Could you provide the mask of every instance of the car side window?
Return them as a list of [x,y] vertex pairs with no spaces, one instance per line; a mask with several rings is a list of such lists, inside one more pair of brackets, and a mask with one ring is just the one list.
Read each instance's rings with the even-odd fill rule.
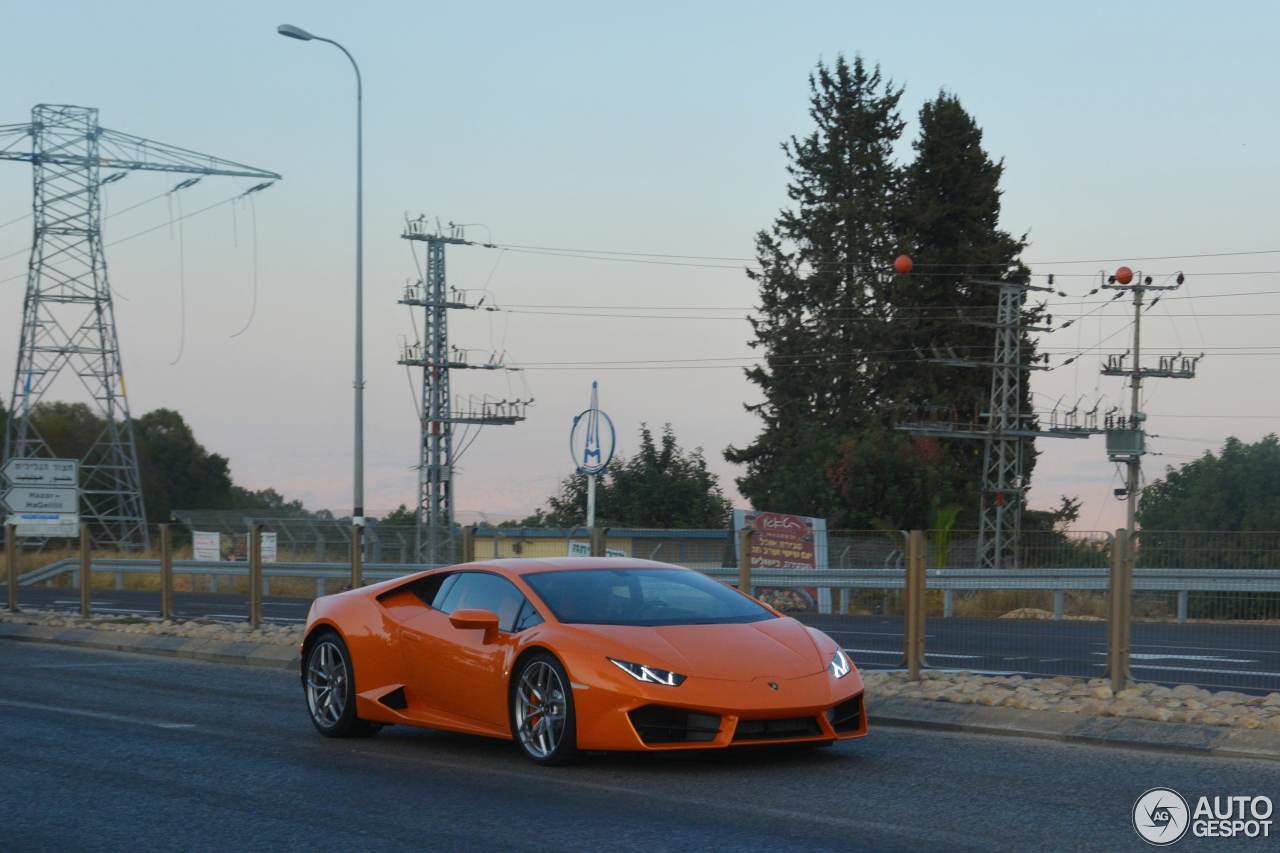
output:
[[455,575],[442,573],[429,576],[415,583],[412,588],[413,593],[425,604],[433,607],[436,601],[440,600],[443,589],[454,581]]
[[451,576],[458,579],[441,590],[442,597],[438,596],[439,604],[432,605],[446,614],[461,609],[484,609],[495,613],[499,619],[499,631],[511,632],[526,600],[517,588],[503,577],[483,572],[461,572]]
[[524,599],[523,603],[514,622],[512,630],[515,632],[519,632],[543,623],[544,620],[541,615],[530,601]]
[[450,600],[454,595],[458,584],[459,574],[456,573],[448,575],[433,597],[430,603],[431,607],[446,613],[451,612]]

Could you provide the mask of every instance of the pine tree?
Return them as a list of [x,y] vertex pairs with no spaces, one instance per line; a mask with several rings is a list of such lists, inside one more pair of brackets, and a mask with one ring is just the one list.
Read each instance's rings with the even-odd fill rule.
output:
[[[981,425],[990,398],[990,369],[965,369],[921,362],[915,353],[942,342],[964,358],[989,362],[993,354],[993,328],[969,323],[994,321],[999,288],[972,282],[1026,276],[1018,258],[1027,243],[1000,228],[1002,162],[992,160],[982,146],[983,132],[953,94],[941,92],[919,111],[919,133],[913,144],[915,159],[905,170],[897,224],[902,244],[915,261],[916,273],[894,278],[895,338],[906,351],[886,386],[886,404],[902,413],[919,406],[939,407],[944,416]],[[951,470],[941,480],[953,484],[939,499],[963,503],[967,520],[976,512],[982,475],[982,444],[973,440],[944,442],[940,463]],[[1024,363],[1030,364],[1035,344],[1025,336],[1022,345]],[[1034,451],[1024,453],[1027,478],[1034,464]],[[1040,316],[1034,307],[1024,314],[1028,324]],[[1032,410],[1029,387],[1022,402],[1024,411]]]
[[825,517],[839,510],[840,495],[824,475],[841,434],[865,425],[874,415],[883,363],[878,359],[890,307],[882,280],[876,274],[895,246],[893,204],[901,173],[892,160],[893,147],[904,129],[897,110],[902,91],[856,56],[851,66],[842,56],[830,68],[820,63],[810,78],[810,115],[816,127],[804,138],[793,137],[782,145],[790,161],[788,194],[795,207],[780,213],[771,229],[757,234],[758,271],[748,272],[759,288],[760,304],[751,345],[764,351],[764,363],[747,371],[748,378],[760,387],[764,400],[746,407],[763,418],[763,431],[748,448],[727,448],[725,458],[748,467],[738,487],[756,506]]
[[[893,148],[904,128],[897,109],[902,92],[856,58],[851,67],[841,58],[829,69],[820,64],[810,79],[810,114],[816,127],[808,136],[785,143],[791,178],[787,191],[796,208],[782,211],[771,229],[757,235],[758,271],[748,272],[759,286],[760,306],[751,345],[762,350],[763,362],[746,373],[763,391],[763,402],[746,407],[760,416],[764,427],[751,446],[726,449],[727,460],[748,466],[737,485],[757,508],[825,516],[833,526],[923,526],[960,508],[964,522],[975,523],[983,457],[980,443],[914,438],[895,429],[895,424],[921,406],[939,406],[954,419],[978,422],[990,393],[990,370],[967,371],[926,362],[932,345],[952,346],[959,355],[990,362],[993,329],[962,324],[959,318],[993,321],[998,288],[970,281],[1026,274],[1017,259],[1025,244],[999,228],[1002,163],[992,161],[982,148],[982,131],[954,96],[944,93],[922,107],[914,161],[902,170],[893,163]],[[917,272],[907,276],[887,276],[888,264],[900,250],[913,256]],[[1034,347],[1024,339],[1024,355],[1029,361]]]

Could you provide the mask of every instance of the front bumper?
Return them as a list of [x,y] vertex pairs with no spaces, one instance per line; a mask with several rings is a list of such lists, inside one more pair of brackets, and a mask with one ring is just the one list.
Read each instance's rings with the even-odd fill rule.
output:
[[731,746],[834,741],[859,738],[867,734],[867,720],[862,701],[863,684],[857,671],[838,681],[825,672],[799,678],[781,679],[762,676],[747,683],[691,678],[678,687],[620,683],[612,677],[587,684],[572,678],[579,749],[651,751],[725,748]]

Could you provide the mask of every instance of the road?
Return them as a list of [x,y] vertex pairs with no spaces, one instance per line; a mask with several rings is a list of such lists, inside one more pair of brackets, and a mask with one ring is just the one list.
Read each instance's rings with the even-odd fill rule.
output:
[[[1131,804],[1150,786],[1170,786],[1184,794],[1266,794],[1280,800],[1280,766],[1270,763],[1195,757],[879,727],[864,740],[824,750],[779,749],[676,756],[596,756],[569,768],[536,768],[506,742],[392,727],[370,740],[333,741],[317,736],[307,720],[297,679],[291,673],[0,641],[0,839],[5,850],[599,850],[836,850],[1005,849],[1140,850],[1143,846],[1129,825]],[[1208,849],[1265,849],[1216,841]]]
[[[1104,672],[1107,648],[1105,622],[953,618],[927,621],[926,660],[932,667],[990,672],[1101,677]],[[1131,668],[1139,680],[1171,684],[1185,683],[1255,692],[1280,691],[1280,625],[1138,623],[1133,628]],[[800,618],[827,631],[847,648],[859,666],[869,669],[897,668],[901,665],[902,619],[895,617],[860,617],[804,615]],[[175,604],[178,616],[238,620],[247,618],[247,601],[240,595],[211,593],[176,593]],[[158,616],[159,597],[157,592],[94,590],[94,606],[97,612]],[[22,604],[73,611],[80,607],[77,590],[31,587],[20,590]],[[310,599],[269,597],[263,603],[263,618],[281,622],[304,622]]]

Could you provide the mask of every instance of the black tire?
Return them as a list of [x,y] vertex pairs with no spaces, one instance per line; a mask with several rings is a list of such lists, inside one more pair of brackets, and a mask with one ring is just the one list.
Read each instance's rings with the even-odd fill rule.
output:
[[576,718],[572,686],[564,667],[555,656],[540,650],[523,659],[518,670],[513,673],[509,694],[509,720],[513,738],[524,754],[536,763],[546,766],[566,765],[580,760],[581,755],[576,742]]
[[354,670],[350,653],[341,636],[334,631],[326,630],[318,635],[309,645],[305,662],[303,687],[310,719],[317,730],[324,736],[337,738],[370,736],[380,729],[380,725],[359,719],[356,715],[356,694]]

